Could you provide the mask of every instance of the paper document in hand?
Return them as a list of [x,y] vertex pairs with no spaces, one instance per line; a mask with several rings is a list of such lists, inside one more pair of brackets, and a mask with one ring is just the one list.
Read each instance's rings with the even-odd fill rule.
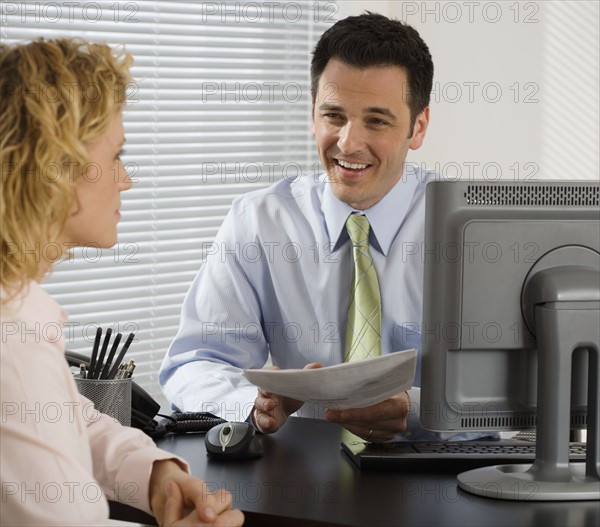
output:
[[267,391],[302,401],[323,403],[333,408],[359,408],[373,405],[411,388],[416,368],[416,349],[408,349],[369,359],[344,363],[316,369],[289,369],[285,370],[253,369],[244,370],[244,374],[251,383]]

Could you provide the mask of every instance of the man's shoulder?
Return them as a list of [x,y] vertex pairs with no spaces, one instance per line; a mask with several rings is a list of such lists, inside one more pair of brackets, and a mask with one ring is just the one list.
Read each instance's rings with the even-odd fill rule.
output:
[[440,175],[436,172],[414,164],[407,164],[405,167],[405,177],[409,178],[413,178],[416,182],[414,189],[412,204],[414,206],[418,203],[424,202],[426,189],[427,185],[431,182],[437,181],[440,179]]
[[318,178],[306,175],[293,178],[284,178],[266,187],[248,192],[236,198],[233,203],[233,208],[248,211],[257,211],[267,206],[271,209],[279,207],[287,209],[291,207],[298,206],[307,200],[310,202],[316,198],[320,201],[322,197],[322,193],[324,186],[323,178]]
[[428,183],[435,181],[440,179],[440,175],[436,172],[425,167],[421,165],[421,166],[414,163],[407,163],[405,166],[405,170],[404,174],[406,178],[414,178],[417,183],[417,188],[425,188]]

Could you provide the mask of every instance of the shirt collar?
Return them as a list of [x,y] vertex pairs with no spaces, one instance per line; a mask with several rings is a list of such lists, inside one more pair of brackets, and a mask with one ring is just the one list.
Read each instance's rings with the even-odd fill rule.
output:
[[418,178],[412,166],[410,171],[405,170],[399,181],[381,200],[372,207],[363,211],[357,211],[347,204],[339,200],[334,194],[329,183],[325,180],[325,187],[323,197],[322,207],[330,243],[333,244],[332,252],[338,250],[349,238],[345,226],[346,219],[353,211],[366,215],[371,226],[370,244],[386,257],[389,252],[391,245],[407,214],[418,184]]

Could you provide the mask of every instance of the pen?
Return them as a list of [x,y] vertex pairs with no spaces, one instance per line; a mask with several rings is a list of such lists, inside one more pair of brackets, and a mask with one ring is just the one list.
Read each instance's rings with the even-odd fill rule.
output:
[[131,378],[134,370],[136,366],[133,360],[130,360],[128,363],[126,370],[126,374],[125,378]]
[[112,328],[108,328],[105,335],[101,351],[95,369],[91,374],[91,378],[98,379],[100,378],[100,374],[102,370],[103,361],[106,353],[112,332]]
[[133,360],[131,360],[126,364],[122,364],[115,378],[118,379],[126,379],[131,377],[134,369],[135,369],[135,364]]
[[93,373],[96,366],[97,356],[100,341],[102,333],[102,328],[98,326],[96,333],[91,360],[89,368],[89,378],[93,378]]
[[84,363],[81,363],[80,366],[80,378],[84,379],[88,378],[87,377],[86,367]]
[[114,379],[116,374],[119,370],[124,357],[135,335],[134,333],[130,333],[122,349],[119,354],[117,359],[109,373],[107,377],[109,379]]
[[122,337],[122,333],[118,333],[112,346],[105,364],[103,368],[101,373],[98,378],[103,379],[108,378],[109,373],[111,364],[118,346]]

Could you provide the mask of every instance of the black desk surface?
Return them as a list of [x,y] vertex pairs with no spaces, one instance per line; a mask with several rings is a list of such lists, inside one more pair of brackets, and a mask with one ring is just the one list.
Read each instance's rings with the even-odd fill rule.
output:
[[218,461],[207,458],[204,443],[204,435],[169,436],[159,441],[157,445],[182,457],[189,462],[193,473],[204,480],[212,490],[224,487],[233,494],[234,505],[246,513],[248,526],[354,526],[359,527],[478,526],[541,526],[545,527],[600,526],[600,504],[596,502],[511,502],[473,496],[457,488],[454,473],[437,473],[434,466],[422,471],[409,473],[387,472],[361,472],[339,448],[345,431],[337,425],[317,420],[291,418],[280,431],[270,436],[261,436],[265,452],[263,458],[246,461]]

